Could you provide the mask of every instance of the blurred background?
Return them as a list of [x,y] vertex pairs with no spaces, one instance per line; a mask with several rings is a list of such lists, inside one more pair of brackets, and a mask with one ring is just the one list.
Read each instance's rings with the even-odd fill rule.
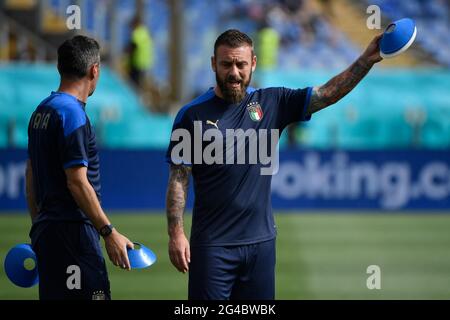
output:
[[[450,149],[450,0],[296,0],[229,0],[217,1],[195,0],[0,0],[0,256],[2,260],[13,244],[29,242],[28,233],[31,223],[26,211],[24,184],[28,121],[36,105],[58,87],[59,77],[56,68],[56,49],[66,39],[78,33],[95,37],[102,46],[102,70],[99,84],[86,109],[95,129],[100,149],[103,205],[120,231],[154,250],[159,260],[152,268],[124,273],[108,263],[113,299],[187,299],[187,276],[178,273],[168,261],[164,200],[168,172],[164,157],[175,113],[184,105],[216,83],[210,65],[214,42],[219,34],[229,28],[236,28],[249,34],[254,41],[259,63],[251,85],[255,87],[282,86],[294,88],[320,85],[350,65],[362,52],[374,35],[381,33],[390,22],[406,17],[415,19],[418,31],[416,41],[406,53],[377,64],[357,88],[335,105],[315,114],[310,122],[290,126],[283,134],[280,143],[280,167],[272,182],[272,200],[278,228],[277,299],[449,299],[450,293]],[[37,299],[37,288],[20,289],[8,281],[1,264],[0,269],[0,299]],[[367,268],[372,265],[380,266],[381,289],[367,289]],[[367,21],[374,13],[366,11],[371,4],[381,8],[380,29],[368,29]],[[190,190],[188,214],[192,205],[193,194]],[[81,29],[68,30],[78,22]],[[187,214],[186,231],[192,218]]]

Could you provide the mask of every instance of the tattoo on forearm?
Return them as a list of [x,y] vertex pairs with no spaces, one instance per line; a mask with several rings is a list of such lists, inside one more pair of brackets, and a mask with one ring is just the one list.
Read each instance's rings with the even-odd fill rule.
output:
[[168,228],[169,232],[179,227],[183,228],[183,215],[185,207],[187,196],[189,181],[189,177],[191,173],[191,168],[186,166],[180,165],[171,165],[170,170],[169,180],[166,199],[166,207],[168,223]]
[[307,113],[311,114],[337,102],[347,94],[361,81],[371,68],[371,66],[359,57],[350,67],[340,74],[328,81],[325,85],[318,87],[314,87],[312,92],[311,99]]

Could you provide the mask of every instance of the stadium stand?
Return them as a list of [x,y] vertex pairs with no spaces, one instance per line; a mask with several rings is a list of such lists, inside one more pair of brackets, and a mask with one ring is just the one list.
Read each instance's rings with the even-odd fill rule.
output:
[[[377,72],[373,72],[352,92],[335,106],[319,112],[314,119],[303,126],[303,132],[302,145],[307,147],[326,148],[364,149],[415,148],[419,147],[426,148],[448,149],[450,145],[450,109],[448,103],[450,99],[450,92],[443,90],[443,83],[450,83],[450,73],[446,70],[421,69],[417,70],[405,69],[394,70],[386,69]],[[307,72],[272,72],[264,77],[264,85],[269,86],[284,85],[288,87],[302,87],[315,83],[322,83],[332,76],[331,72],[315,70],[314,74]]]
[[[281,39],[276,70],[255,74],[255,86],[283,85],[292,87],[321,84],[351,63],[360,53],[364,41],[349,32],[356,27],[352,23],[336,25],[333,16],[355,12],[362,3],[345,0],[350,6],[339,6],[343,11],[327,12],[317,0],[292,2],[288,1],[221,1],[185,0],[183,9],[184,81],[185,100],[177,103],[174,112],[192,97],[204,91],[215,82],[209,63],[214,41],[218,33],[229,27],[238,28],[252,35],[254,39],[260,25],[265,20],[279,34]],[[449,69],[426,68],[402,69],[380,68],[371,74],[360,87],[343,100],[340,107],[325,110],[298,133],[297,139],[303,146],[324,148],[331,147],[358,148],[409,147],[448,148],[450,144],[448,92],[442,88],[450,79]],[[125,80],[114,69],[105,66],[98,90],[89,102],[88,112],[95,126],[102,146],[128,148],[164,148],[167,144],[174,114],[162,115],[147,111],[140,99]],[[10,56],[9,62],[0,66],[0,147],[13,146],[26,147],[26,127],[31,111],[48,92],[56,89],[57,77],[53,64],[35,63],[31,69],[28,64],[13,62]],[[416,46],[426,51],[442,66],[450,66],[448,4],[444,1],[399,1],[376,0],[365,2],[379,5],[387,21],[409,16],[416,19],[419,30]],[[99,39],[107,54],[122,54],[130,36],[129,22],[135,14],[137,0],[116,0],[117,10],[109,10],[108,1],[85,0],[82,31]],[[151,69],[152,76],[160,85],[167,86],[169,79],[169,57],[167,53],[170,40],[169,27],[170,12],[167,1],[161,0],[144,1],[144,19],[154,39],[156,68]],[[47,16],[54,22],[53,31],[60,25],[70,0],[27,1],[4,1],[16,11],[36,9],[38,5],[46,4]],[[39,48],[51,48],[46,44],[53,39],[44,34],[43,39],[48,42],[37,42]],[[48,60],[49,54],[41,54],[36,61]],[[1,46],[0,55],[4,61],[7,54]],[[23,54],[18,60],[34,60]],[[27,34],[25,23],[19,33]],[[417,64],[417,58],[414,63],[404,63],[409,66]],[[9,16],[0,23],[13,19]],[[360,15],[358,24],[364,23]],[[421,61],[422,65],[428,65],[428,61]],[[115,24],[107,22],[114,18]],[[381,118],[379,110],[384,110]],[[286,143],[283,136],[282,147]],[[112,35],[117,35],[113,42]]]
[[[104,66],[102,70],[102,76],[95,94],[88,102],[87,111],[99,137],[99,141],[103,147],[123,147],[138,148],[143,146],[156,148],[165,147],[170,133],[172,118],[167,115],[154,114],[146,111],[135,94],[124,81],[108,68]],[[26,63],[0,65],[0,106],[0,118],[2,122],[0,133],[0,147],[6,147],[9,140],[13,147],[27,147],[27,125],[32,112],[42,99],[53,90],[57,89],[58,77],[54,64],[33,64],[33,69]],[[8,130],[2,130],[10,125],[14,127],[12,137],[8,137]]]
[[[396,70],[375,72],[362,83],[360,87],[339,103],[337,107],[324,110],[304,127],[305,132],[301,142],[306,146],[325,148],[333,147],[356,148],[414,147],[414,130],[420,130],[420,146],[431,148],[448,148],[450,144],[450,110],[447,105],[450,100],[450,92],[439,90],[441,83],[450,83],[450,72],[434,70]],[[88,111],[102,145],[108,147],[141,148],[139,147],[165,148],[170,135],[172,117],[150,113],[144,110],[137,97],[118,76],[105,66],[96,94],[89,100]],[[29,117],[33,109],[45,95],[56,87],[58,79],[53,65],[33,65],[32,69],[26,64],[11,64],[0,67],[0,118],[2,122],[2,128],[7,128],[9,122],[14,124],[13,146],[25,147],[27,142],[26,130]],[[262,78],[264,86],[281,85],[298,87],[325,82],[333,73],[315,71],[313,76],[310,72],[286,72],[274,71]],[[8,142],[8,130],[0,130],[0,146],[5,147]],[[417,110],[427,114],[425,119],[409,119]]]

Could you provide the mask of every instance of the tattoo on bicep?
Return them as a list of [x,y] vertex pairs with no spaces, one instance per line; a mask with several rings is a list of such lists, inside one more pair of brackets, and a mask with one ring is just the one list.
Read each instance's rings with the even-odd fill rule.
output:
[[183,226],[183,215],[185,207],[187,196],[189,182],[189,178],[191,173],[191,168],[187,166],[179,165],[171,165],[170,170],[169,180],[167,192],[166,203],[167,216],[169,228],[177,226]]
[[337,102],[352,90],[362,79],[368,72],[372,68],[360,59],[358,59],[345,71],[331,79],[324,85],[313,88],[308,110],[310,115],[311,114]]

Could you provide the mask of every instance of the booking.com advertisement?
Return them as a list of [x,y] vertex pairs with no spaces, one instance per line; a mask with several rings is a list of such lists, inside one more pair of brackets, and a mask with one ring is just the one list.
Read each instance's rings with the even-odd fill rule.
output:
[[[275,210],[303,209],[336,209],[431,210],[448,210],[450,206],[450,153],[445,151],[319,151],[305,150],[307,151],[280,151],[278,171],[272,176],[272,205]],[[136,151],[104,150],[99,153],[101,158],[102,204],[108,209],[160,210],[165,208],[165,188],[160,187],[167,184],[168,167],[165,163],[165,154],[161,151]],[[26,209],[24,178],[26,155],[26,150],[4,150],[0,159],[0,211]],[[189,207],[192,207],[192,190],[188,200]]]

